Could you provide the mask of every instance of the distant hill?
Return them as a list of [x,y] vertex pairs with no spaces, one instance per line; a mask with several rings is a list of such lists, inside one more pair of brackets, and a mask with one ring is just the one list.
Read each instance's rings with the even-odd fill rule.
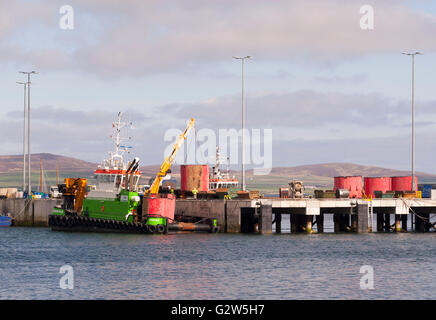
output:
[[[39,171],[40,167],[40,162],[42,159],[43,169],[46,171],[55,171],[58,164],[59,172],[74,172],[88,174],[92,174],[99,164],[80,160],[80,159],[47,153],[31,154],[31,169],[34,170]],[[0,154],[0,172],[7,173],[21,172],[23,169],[23,155],[7,155],[1,156]],[[151,176],[156,174],[160,166],[161,165],[150,165],[146,166],[141,166],[140,171],[146,176]],[[177,173],[180,171],[178,166],[173,167],[173,173]],[[27,156],[26,158],[26,169],[27,167]]]
[[[404,171],[372,166],[359,165],[348,163],[326,163],[288,167],[279,167],[273,168],[270,174],[272,176],[279,176],[285,180],[291,178],[316,181],[321,180],[326,181],[326,178],[331,178],[335,176],[357,175],[368,176],[394,176],[409,175],[411,171]],[[96,168],[97,164],[70,157],[61,156],[48,153],[40,153],[31,155],[31,166],[32,170],[38,171],[40,166],[40,160],[42,160],[44,171],[55,171],[58,164],[60,173],[75,172],[90,176]],[[21,172],[23,165],[23,159],[22,155],[6,155],[0,157],[0,172],[5,173],[16,173]],[[149,165],[139,167],[144,177],[149,177],[154,176],[157,172],[160,165]],[[424,181],[436,181],[436,175],[421,172],[417,172],[417,176]],[[177,165],[172,167],[172,173],[174,177],[178,177],[180,172],[180,166]],[[262,176],[253,176],[252,170],[247,170],[247,177],[251,177],[255,179]],[[239,172],[231,172],[235,175],[239,175]]]
[[[332,177],[339,176],[354,176],[359,175],[368,177],[385,176],[399,176],[410,175],[410,171],[397,170],[373,166],[369,166],[347,163],[327,163],[323,164],[306,165],[291,167],[277,167],[272,169],[271,175],[285,175],[289,177],[304,176]],[[417,172],[417,177],[436,179],[436,175],[421,172]]]
[[[95,170],[96,164],[74,158],[51,154],[49,153],[40,153],[36,154],[31,154],[31,170],[39,170],[40,166],[40,160],[42,160],[44,170],[56,170],[56,166],[57,164],[60,171],[89,172]],[[0,172],[15,172],[23,170],[23,155],[10,155],[6,156],[0,156]],[[26,159],[26,168],[27,166],[27,157]]]

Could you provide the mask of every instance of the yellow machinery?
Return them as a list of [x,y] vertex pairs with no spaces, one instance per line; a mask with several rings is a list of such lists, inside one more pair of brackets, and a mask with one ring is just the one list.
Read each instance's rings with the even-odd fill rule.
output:
[[171,153],[168,157],[166,157],[160,168],[158,173],[155,178],[149,189],[145,191],[145,195],[148,194],[157,194],[159,191],[159,187],[162,180],[168,172],[175,158],[177,152],[180,148],[187,136],[189,132],[193,127],[195,122],[192,117],[189,123],[185,130],[180,136],[175,144]]
[[83,202],[86,192],[87,179],[81,178],[64,178],[64,184],[60,186],[59,191],[63,194],[64,200],[64,209],[68,209],[73,210],[76,212],[81,212],[83,204]]

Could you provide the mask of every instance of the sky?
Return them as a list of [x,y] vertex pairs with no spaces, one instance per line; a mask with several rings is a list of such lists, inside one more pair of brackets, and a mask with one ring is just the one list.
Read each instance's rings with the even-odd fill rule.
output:
[[[407,170],[411,168],[411,58],[400,53],[419,51],[425,53],[415,58],[416,154],[416,170],[435,174],[436,142],[435,138],[436,104],[433,76],[436,69],[436,1],[426,0],[407,1],[399,0],[368,1],[352,0],[239,0],[186,0],[180,1],[136,0],[68,0],[74,12],[74,29],[62,29],[59,22],[65,14],[59,12],[65,0],[0,0],[0,134],[3,138],[0,147],[0,155],[20,154],[22,150],[23,120],[23,87],[15,82],[26,80],[18,71],[36,70],[38,74],[32,76],[31,95],[31,151],[53,153],[95,162],[101,161],[111,149],[111,124],[120,110],[133,125],[129,132],[132,156],[138,156],[143,164],[160,164],[170,142],[164,140],[165,132],[174,128],[183,130],[190,118],[195,117],[197,133],[202,129],[241,129],[241,62],[231,56],[252,56],[245,64],[245,88],[246,128],[251,129],[272,129],[272,166],[288,166],[332,162],[347,162]],[[366,31],[360,27],[362,5],[371,5],[374,11],[374,28]]]

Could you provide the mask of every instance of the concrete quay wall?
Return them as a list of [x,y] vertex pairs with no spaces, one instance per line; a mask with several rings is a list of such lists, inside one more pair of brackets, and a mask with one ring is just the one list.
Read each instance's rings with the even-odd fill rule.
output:
[[52,211],[55,205],[62,204],[62,199],[0,199],[0,214],[9,214],[14,220],[14,225],[19,226],[48,226],[48,216]]

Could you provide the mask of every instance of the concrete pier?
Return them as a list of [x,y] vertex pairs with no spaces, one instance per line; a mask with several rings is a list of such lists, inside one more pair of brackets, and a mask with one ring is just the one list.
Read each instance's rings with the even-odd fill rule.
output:
[[[283,217],[289,215],[291,233],[310,232],[315,229],[319,232],[324,232],[324,214],[333,214],[334,226],[334,232],[352,232],[365,233],[369,231],[391,232],[390,215],[395,215],[396,227],[400,226],[400,230],[407,230],[407,217],[409,213],[409,208],[422,213],[422,217],[436,212],[436,201],[428,199],[378,199],[372,200],[372,209],[377,222],[373,230],[369,230],[369,201],[361,199],[305,199],[271,198],[270,199],[242,200],[205,200],[183,199],[176,201],[176,213],[182,213],[201,216],[209,212],[214,212],[216,217],[222,217],[226,228],[222,228],[223,231],[236,233],[241,231],[241,216],[249,214],[255,215],[261,206],[270,205],[274,216],[275,231],[281,234]],[[416,231],[430,231],[431,224],[417,222]],[[215,204],[215,202],[224,202],[224,204]],[[244,218],[244,223],[251,220]],[[210,209],[201,208],[206,207]]]
[[362,204],[357,204],[357,213],[356,217],[354,217],[355,224],[356,224],[354,232],[362,233],[366,233],[369,231],[368,218],[368,206],[367,202]]
[[[297,199],[264,198],[255,200],[247,199],[234,199],[230,200],[218,199],[176,199],[175,214],[209,218],[216,218],[221,232],[236,233],[244,232],[268,234],[272,232],[273,216],[276,232],[282,232],[282,219],[289,219],[292,233],[306,232],[310,233],[314,231],[324,232],[324,218],[326,214],[333,215],[335,232],[351,232],[364,233],[369,231],[369,202],[361,199]],[[413,210],[414,231],[427,232],[434,229],[429,220],[431,214],[436,213],[436,201],[428,199],[397,199],[378,199],[371,201],[372,209],[377,219],[377,232],[406,231],[409,212]],[[10,214],[15,221],[15,225],[26,226],[48,226],[48,217],[55,205],[63,203],[61,199],[0,199],[0,214]],[[390,222],[391,215],[395,216],[395,228],[391,228]]]
[[259,233],[262,234],[271,234],[272,232],[272,206],[270,205],[263,205],[260,207],[259,224]]
[[0,213],[9,214],[14,220],[14,225],[19,226],[48,226],[48,216],[52,211],[55,205],[62,203],[62,200],[58,199],[0,199]]

